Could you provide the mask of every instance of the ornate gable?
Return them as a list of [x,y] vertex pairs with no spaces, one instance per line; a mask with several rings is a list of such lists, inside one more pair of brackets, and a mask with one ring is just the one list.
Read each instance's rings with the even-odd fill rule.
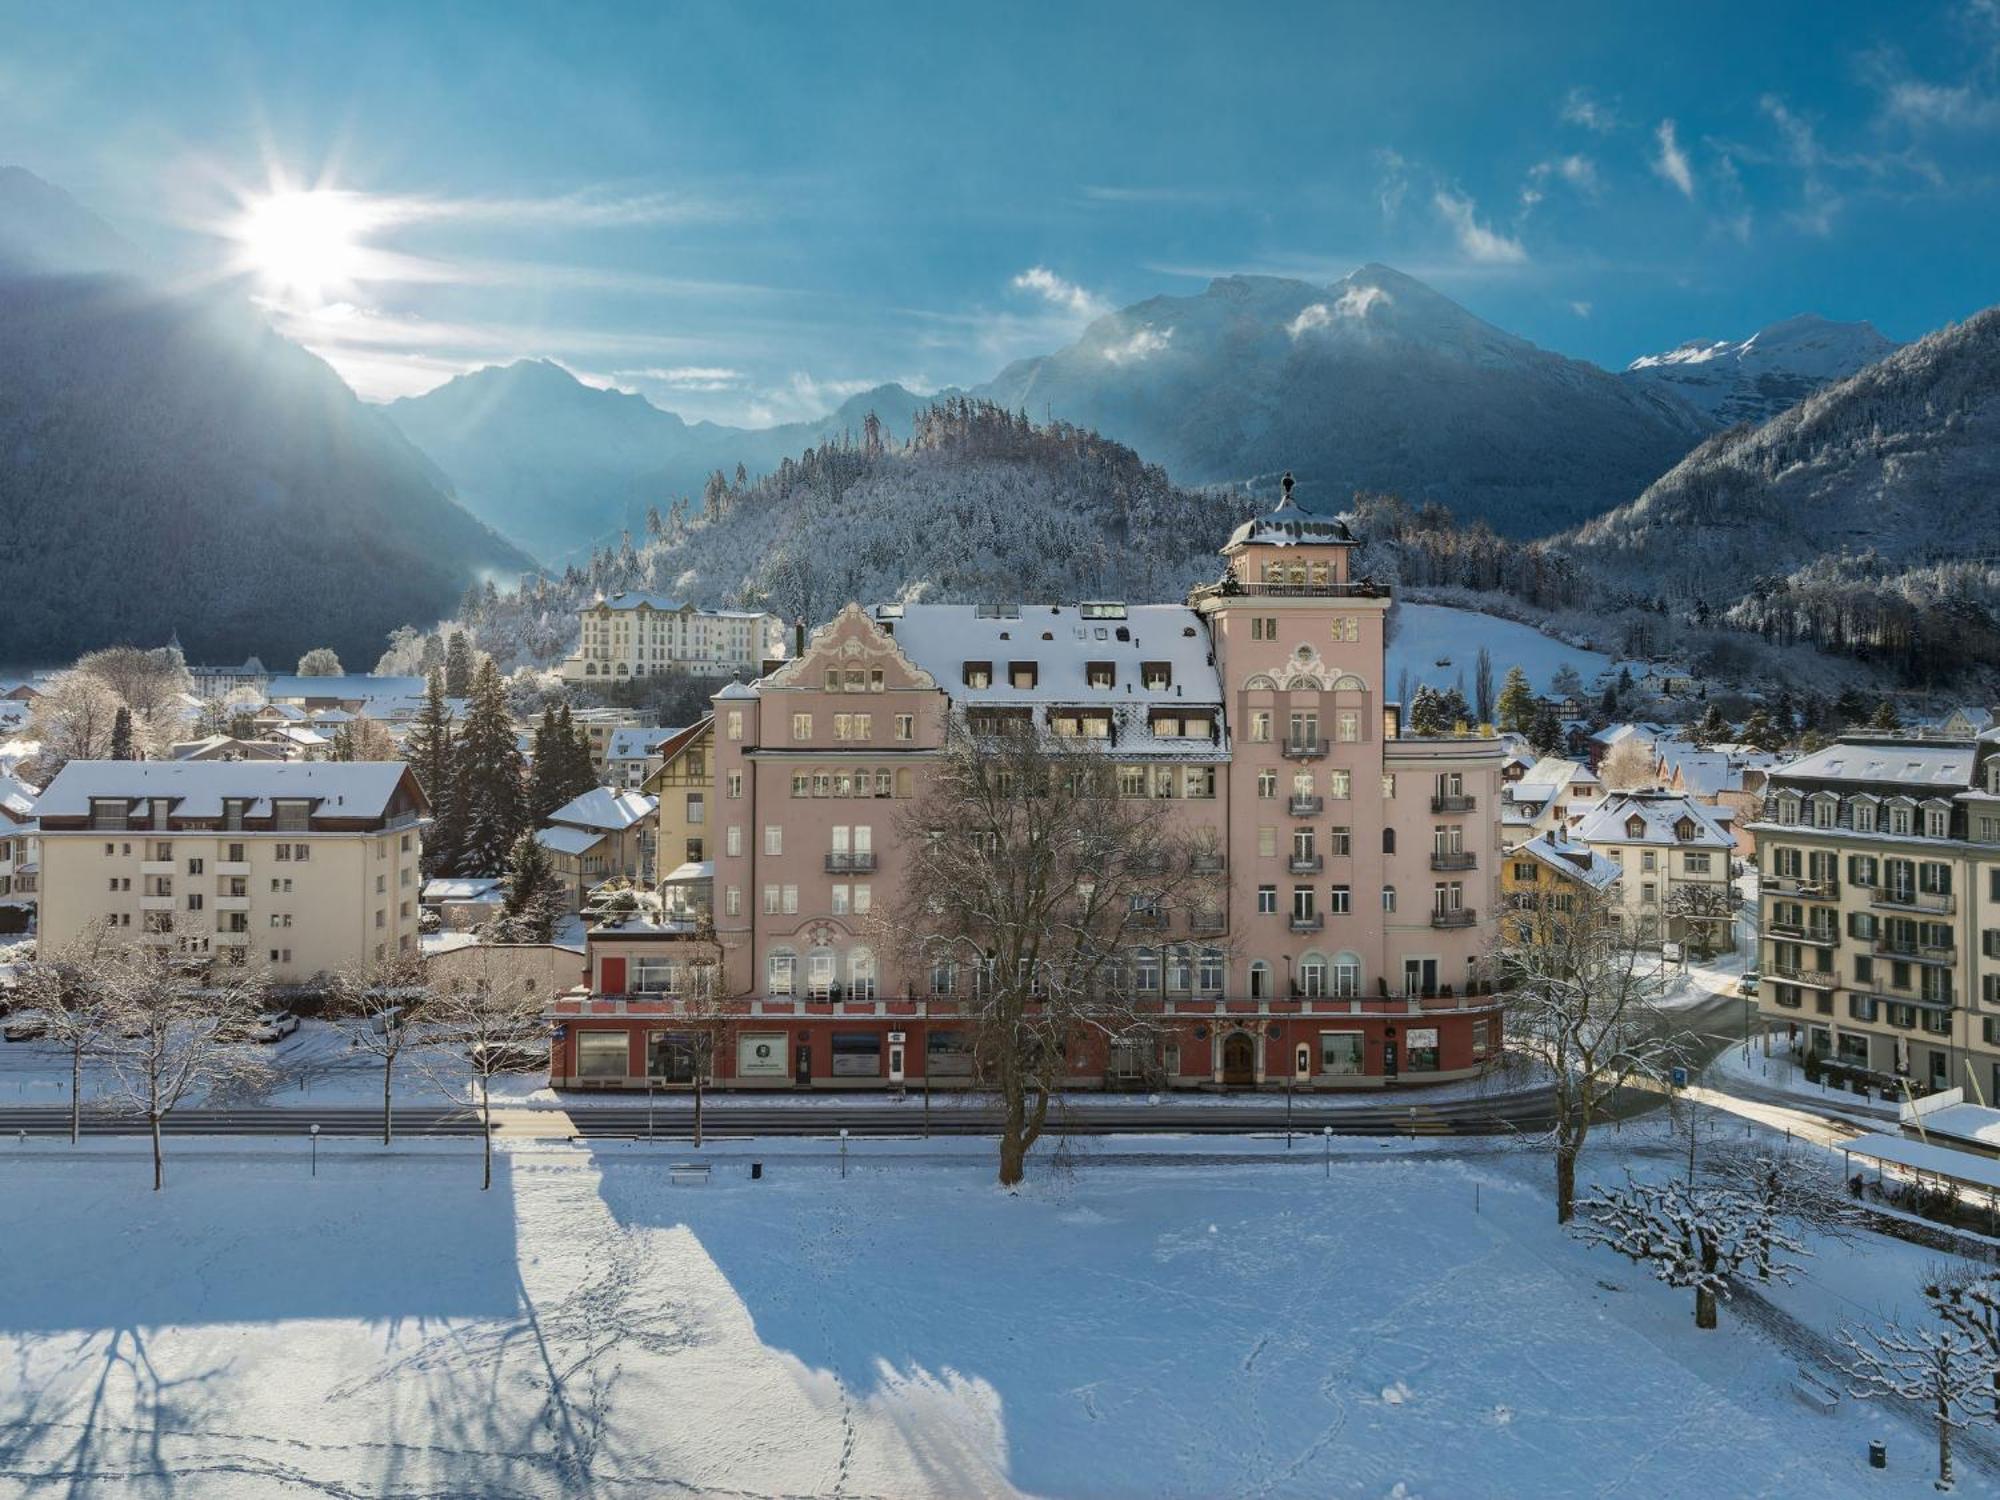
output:
[[826,668],[883,668],[888,687],[937,690],[935,678],[914,663],[899,648],[891,635],[857,603],[849,603],[829,622],[814,629],[803,654],[763,679],[765,689],[811,690],[820,687]]

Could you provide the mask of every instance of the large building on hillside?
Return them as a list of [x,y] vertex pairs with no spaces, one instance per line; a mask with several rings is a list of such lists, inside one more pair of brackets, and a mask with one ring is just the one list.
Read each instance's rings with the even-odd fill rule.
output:
[[430,808],[412,772],[401,762],[108,761],[68,763],[35,803],[40,847],[40,938],[44,954],[54,954],[95,926],[162,938],[225,963],[263,969],[279,984],[313,984],[321,976],[367,968],[417,951],[422,827]]
[[[1487,966],[1497,908],[1499,741],[1483,736],[1420,738],[1405,733],[1383,694],[1386,590],[1349,575],[1353,537],[1341,521],[1304,514],[1287,497],[1273,512],[1243,524],[1225,546],[1226,573],[1179,605],[850,605],[779,671],[716,695],[707,855],[712,923],[646,923],[592,934],[590,996],[560,1006],[555,1082],[618,1087],[679,1080],[674,1024],[698,979],[718,993],[734,1029],[714,1072],[722,1083],[769,1087],[887,1087],[966,1077],[966,1033],[955,1017],[967,975],[899,972],[868,943],[868,914],[893,904],[904,869],[897,826],[957,714],[975,731],[1017,720],[1101,745],[1121,795],[1171,800],[1182,824],[1209,831],[1228,886],[1221,910],[1163,912],[1156,942],[1136,948],[1128,965],[1134,1000],[1157,1019],[1144,1049],[1088,1047],[1070,1060],[1072,1085],[1367,1087],[1468,1077],[1499,1054],[1499,1021]],[[720,977],[699,978],[703,951],[720,958]]]
[[1826,1057],[1907,1082],[1919,1092],[1960,1086],[1990,1102],[2000,1098],[2000,732],[1953,740],[1858,734],[1769,772],[1761,817],[1753,826],[1761,875],[1762,935],[1759,1006],[1771,1021],[1800,1027],[1804,1044]]
[[567,682],[594,687],[679,670],[701,675],[757,674],[764,663],[784,657],[784,622],[775,613],[743,610],[709,610],[651,593],[621,591],[579,609],[580,637],[578,649],[560,665],[560,673]]

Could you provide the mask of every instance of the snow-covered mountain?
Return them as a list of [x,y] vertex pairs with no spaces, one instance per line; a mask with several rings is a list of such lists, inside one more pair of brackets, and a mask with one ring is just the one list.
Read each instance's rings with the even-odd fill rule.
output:
[[1830,383],[1841,380],[1889,355],[1899,346],[1866,322],[1843,323],[1808,314],[1777,322],[1740,341],[1693,339],[1663,353],[1640,356],[1623,373],[1626,380],[1643,388],[1670,392],[1698,410],[1718,428],[1766,421]]
[[1725,607],[1755,588],[1769,590],[1794,569],[1839,554],[1872,554],[1876,561],[1906,568],[1967,559],[2000,557],[2000,307],[1907,345],[1753,429],[1731,429],[1707,441],[1630,503],[1581,527],[1565,544],[1586,566],[1610,583],[1652,596]]
[[1683,403],[1626,382],[1588,363],[1558,356],[1487,323],[1412,277],[1373,263],[1328,286],[1260,275],[1221,277],[1196,297],[1157,297],[1099,319],[1070,348],[1013,364],[975,393],[1014,409],[1066,419],[1130,444],[1185,484],[1298,475],[1301,495],[1323,509],[1345,505],[1356,491],[1393,491],[1413,501],[1436,499],[1517,536],[1558,529],[1628,500],[1685,454],[1708,429]]
[[544,360],[524,360],[470,372],[420,396],[398,399],[385,408],[390,419],[449,476],[458,498],[479,517],[552,566],[573,561],[624,530],[640,531],[650,506],[665,510],[679,496],[700,500],[708,476],[717,469],[732,477],[739,463],[754,477],[830,436],[859,431],[871,411],[894,436],[908,434],[911,415],[926,402],[895,384],[856,395],[824,419],[761,429],[743,429],[707,422],[689,423],[638,395],[586,385],[559,364]]

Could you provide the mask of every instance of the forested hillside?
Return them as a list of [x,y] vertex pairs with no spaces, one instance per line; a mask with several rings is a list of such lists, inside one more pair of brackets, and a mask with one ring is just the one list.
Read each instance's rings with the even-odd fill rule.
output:
[[575,646],[576,606],[600,593],[643,588],[706,605],[765,604],[791,619],[821,620],[847,600],[1015,601],[1093,598],[1170,599],[1221,570],[1216,550],[1253,507],[1245,496],[1180,489],[1129,449],[1067,424],[1037,425],[988,403],[953,397],[917,415],[911,440],[892,444],[867,420],[857,440],[825,443],[752,483],[719,487],[704,506],[678,505],[651,514],[644,534],[519,594],[491,593],[473,613],[479,644],[508,665],[553,662]]
[[106,643],[158,644],[177,631],[190,659],[235,660],[254,652],[280,662],[327,644],[349,659],[372,660],[393,625],[447,612],[481,571],[520,569],[526,560],[442,493],[431,465],[376,412],[362,405],[322,361],[271,333],[248,308],[219,300],[168,296],[126,281],[42,277],[0,282],[0,601],[5,600],[4,657],[13,663],[64,659]]

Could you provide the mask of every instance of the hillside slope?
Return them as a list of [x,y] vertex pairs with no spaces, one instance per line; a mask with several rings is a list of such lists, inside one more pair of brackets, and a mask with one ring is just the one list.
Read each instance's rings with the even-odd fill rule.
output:
[[1046,412],[1132,445],[1185,485],[1297,473],[1302,498],[1323,509],[1344,507],[1356,491],[1393,491],[1414,502],[1434,499],[1513,536],[1559,529],[1629,499],[1685,454],[1708,431],[1705,421],[1677,400],[1635,387],[1590,364],[1554,355],[1483,321],[1422,283],[1385,266],[1369,265],[1326,287],[1281,278],[1237,276],[1216,279],[1201,296],[1154,298],[1096,321],[1070,349],[1013,365],[974,393],[1039,418]]
[[1766,421],[1820,389],[1882,359],[1899,347],[1866,322],[1839,323],[1810,314],[1775,323],[1742,340],[1691,340],[1663,353],[1639,357],[1623,373],[1623,378],[1637,385],[1670,393],[1698,410],[1719,428]]
[[0,282],[0,600],[5,600],[5,656],[11,661],[59,660],[110,642],[160,643],[177,630],[191,659],[239,659],[253,651],[276,663],[327,643],[352,661],[371,661],[394,624],[446,615],[473,578],[522,569],[528,561],[439,490],[427,461],[316,358],[270,332],[247,309],[219,300],[166,297],[124,280],[40,277]]

